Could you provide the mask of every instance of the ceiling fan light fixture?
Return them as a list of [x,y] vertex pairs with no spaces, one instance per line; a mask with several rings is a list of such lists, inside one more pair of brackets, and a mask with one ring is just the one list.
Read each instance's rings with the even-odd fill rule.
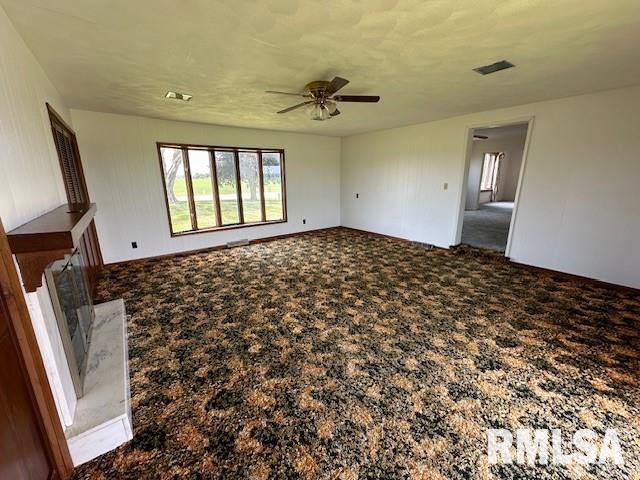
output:
[[321,108],[321,110],[322,120],[326,120],[331,118],[330,113],[326,107],[327,106],[322,105]]
[[329,110],[321,104],[314,104],[310,114],[312,120],[323,121],[330,118]]
[[329,113],[329,114],[333,114],[336,112],[337,108],[337,104],[334,102],[329,100],[325,102],[325,106]]

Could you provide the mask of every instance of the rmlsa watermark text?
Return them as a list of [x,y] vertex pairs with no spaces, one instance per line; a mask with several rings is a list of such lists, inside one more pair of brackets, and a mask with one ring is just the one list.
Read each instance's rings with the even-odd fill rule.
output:
[[514,436],[510,430],[504,429],[488,429],[488,458],[490,464],[510,464],[515,463],[523,465],[565,465],[574,462],[585,465],[589,464],[610,462],[619,465],[624,465],[623,454],[617,431],[613,429],[607,429],[603,437],[590,429],[580,429],[573,434],[572,441],[564,444],[561,429],[517,429]]

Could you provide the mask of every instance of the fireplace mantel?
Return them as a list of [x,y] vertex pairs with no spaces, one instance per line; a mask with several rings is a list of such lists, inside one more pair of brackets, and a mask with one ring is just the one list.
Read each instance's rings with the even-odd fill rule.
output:
[[92,287],[96,276],[103,265],[93,221],[97,208],[93,203],[81,208],[70,208],[67,203],[7,233],[12,253],[16,255],[24,286],[27,292],[33,292],[42,285],[42,279],[45,268],[53,261],[62,259],[76,248],[80,247],[87,263],[89,280]]

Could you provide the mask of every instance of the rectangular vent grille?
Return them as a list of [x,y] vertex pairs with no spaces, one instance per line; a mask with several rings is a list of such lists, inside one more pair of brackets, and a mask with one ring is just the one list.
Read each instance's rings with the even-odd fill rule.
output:
[[428,243],[416,241],[415,241],[410,242],[414,245],[426,248],[428,250],[430,250],[434,248],[434,245]]
[[510,68],[516,66],[510,62],[506,60],[502,60],[492,64],[479,67],[472,69],[476,72],[482,75],[487,75],[493,73]]
[[165,98],[179,100],[186,101],[190,101],[193,97],[193,96],[189,94],[185,94],[172,91],[168,91],[165,96]]
[[249,243],[248,239],[242,239],[240,240],[229,242],[226,243],[227,248],[231,248],[241,246],[249,245]]

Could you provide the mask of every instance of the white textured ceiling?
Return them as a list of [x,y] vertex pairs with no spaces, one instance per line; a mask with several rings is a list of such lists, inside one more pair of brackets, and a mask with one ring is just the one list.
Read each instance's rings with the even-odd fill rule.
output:
[[[630,85],[640,84],[640,3],[636,0],[260,0],[0,0],[11,20],[71,107],[75,108],[217,124],[338,135],[344,135],[455,116],[466,113]],[[273,112],[295,103],[295,98],[271,96],[262,92],[268,89],[296,91],[313,79],[330,79],[337,74],[352,81],[341,94],[376,94],[383,97],[379,104],[341,104],[342,115],[325,122],[309,121],[303,109],[282,116]],[[482,77],[470,69],[505,58],[516,64],[517,68]],[[163,99],[163,95],[168,89],[195,95],[189,104]]]

